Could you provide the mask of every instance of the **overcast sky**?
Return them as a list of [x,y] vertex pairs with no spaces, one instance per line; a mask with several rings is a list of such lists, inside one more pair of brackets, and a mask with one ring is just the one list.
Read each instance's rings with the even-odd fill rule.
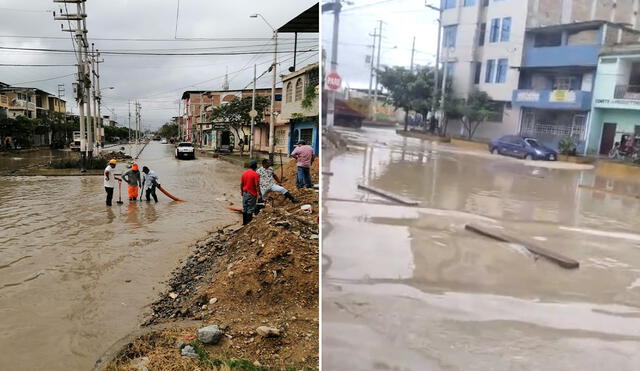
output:
[[[368,88],[369,82],[369,64],[365,63],[366,56],[371,54],[371,47],[373,39],[370,35],[378,25],[379,20],[383,20],[382,33],[381,65],[410,67],[412,42],[414,35],[416,39],[414,63],[421,65],[434,65],[437,42],[437,12],[425,7],[425,0],[353,0],[351,5],[345,4],[341,13],[339,35],[338,70],[342,77],[344,82],[352,88]],[[321,25],[323,47],[327,53],[327,64],[330,58],[333,23],[333,12],[323,13]],[[427,0],[429,4],[439,6],[440,0]]]
[[[89,40],[100,50],[149,50],[172,53],[247,51],[272,51],[271,28],[260,19],[248,18],[251,13],[261,13],[273,27],[277,28],[314,4],[317,0],[243,0],[223,1],[201,0],[87,0],[87,24]],[[142,105],[143,125],[156,128],[178,113],[178,100],[184,90],[221,89],[225,74],[228,69],[231,89],[242,89],[252,82],[253,64],[257,63],[258,75],[264,72],[272,62],[273,54],[253,54],[228,56],[159,56],[103,55],[104,62],[101,66],[101,87],[116,87],[112,90],[103,90],[103,114],[114,116],[108,109],[115,111],[119,124],[127,126],[127,101],[138,99]],[[61,7],[52,0],[0,0],[0,47],[73,49],[69,34],[60,30],[62,22],[54,20],[51,12]],[[73,73],[77,71],[74,66],[51,67],[18,67],[0,66],[0,82],[38,88],[57,95],[59,83],[65,85],[68,110],[77,111],[72,92]],[[75,64],[74,54],[35,52],[31,51],[0,50],[0,64]],[[108,39],[173,39],[176,35],[176,15],[179,3],[177,38],[253,38],[253,40],[159,41],[103,40]],[[298,50],[318,49],[318,34],[299,34]],[[293,51],[293,34],[279,34],[279,51]],[[297,54],[298,67],[318,61],[318,51]],[[278,74],[292,65],[293,53],[279,54]],[[271,87],[271,75],[267,74],[257,82],[258,87]],[[69,4],[69,13],[75,13],[75,5]],[[39,38],[19,38],[6,36],[36,36]]]

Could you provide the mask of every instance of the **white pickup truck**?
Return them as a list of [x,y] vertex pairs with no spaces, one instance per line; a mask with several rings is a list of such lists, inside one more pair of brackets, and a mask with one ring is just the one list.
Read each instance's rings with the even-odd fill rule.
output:
[[188,142],[180,142],[176,148],[175,153],[175,157],[179,159],[184,158],[188,158],[195,159],[195,149],[192,143]]

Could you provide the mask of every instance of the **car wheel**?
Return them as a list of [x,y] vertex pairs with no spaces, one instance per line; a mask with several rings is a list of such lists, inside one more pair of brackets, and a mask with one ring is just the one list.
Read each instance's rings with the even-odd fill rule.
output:
[[526,160],[533,160],[533,156],[530,154],[526,154],[524,158]]
[[493,147],[490,152],[492,153],[490,154],[495,154],[493,155],[499,154],[499,149],[497,147]]

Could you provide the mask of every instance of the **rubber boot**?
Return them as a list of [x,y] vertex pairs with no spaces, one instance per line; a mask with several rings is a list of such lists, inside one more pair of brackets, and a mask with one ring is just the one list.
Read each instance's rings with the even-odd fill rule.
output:
[[247,215],[249,214],[243,212],[242,214],[243,218],[243,225],[247,225],[248,223],[248,219]]
[[296,199],[288,192],[283,195],[288,199],[293,203],[295,204],[300,202]]

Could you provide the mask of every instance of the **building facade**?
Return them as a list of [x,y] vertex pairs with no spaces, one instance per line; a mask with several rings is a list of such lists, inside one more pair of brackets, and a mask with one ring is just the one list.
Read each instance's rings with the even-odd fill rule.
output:
[[[537,61],[540,53],[533,51],[538,33],[544,33],[545,28],[557,25],[588,22],[596,20],[629,24],[633,28],[638,28],[638,1],[564,0],[441,0],[443,34],[441,56],[445,73],[451,84],[454,96],[464,99],[475,89],[488,93],[495,103],[496,111],[489,120],[478,127],[475,138],[487,140],[503,135],[520,133],[524,113],[530,115],[525,119],[530,120],[531,115],[513,104],[514,92],[531,85],[535,68],[566,67],[562,64],[534,67],[533,61]],[[600,35],[605,37],[606,43],[621,40],[624,33],[619,26],[615,31],[607,25]],[[459,121],[450,121],[449,132],[454,135],[462,135],[464,128]],[[551,99],[566,99],[566,95],[555,94]],[[569,42],[578,42],[580,38],[572,37]],[[577,111],[584,111],[585,106],[577,106]],[[575,98],[589,100],[585,95]],[[543,93],[540,99],[550,99]],[[523,93],[518,96],[526,99],[527,95]],[[594,69],[593,61],[588,68]],[[535,93],[527,98],[533,100]],[[521,79],[523,68],[525,76]]]
[[303,140],[309,145],[313,147],[317,154],[319,150],[319,132],[318,128],[319,124],[319,63],[313,63],[289,74],[282,76],[284,91],[284,100],[282,104],[282,112],[278,119],[278,123],[290,126],[290,134],[289,138],[284,138],[280,140],[284,144],[285,139],[287,143],[285,151],[291,152],[296,142]]
[[640,139],[640,43],[615,46],[604,50],[600,55],[594,88],[592,113],[590,131],[588,138],[587,153],[593,155],[608,155],[616,142],[620,143],[623,136]]
[[[218,150],[226,150],[231,146],[237,148],[241,138],[245,146],[245,150],[248,149],[248,143],[250,128],[242,127],[240,131],[236,132],[226,123],[210,122],[208,113],[214,108],[234,100],[252,96],[253,89],[238,90],[185,91],[182,96],[182,115],[179,121],[180,131],[180,140],[201,144],[203,148]],[[256,124],[254,128],[255,139],[254,148],[258,151],[268,151],[269,122],[270,118],[269,106],[263,117],[256,118]],[[281,91],[279,87],[276,91],[275,111],[277,116],[281,109]],[[256,89],[256,95],[271,98],[271,88]],[[276,124],[276,135],[278,127]]]

